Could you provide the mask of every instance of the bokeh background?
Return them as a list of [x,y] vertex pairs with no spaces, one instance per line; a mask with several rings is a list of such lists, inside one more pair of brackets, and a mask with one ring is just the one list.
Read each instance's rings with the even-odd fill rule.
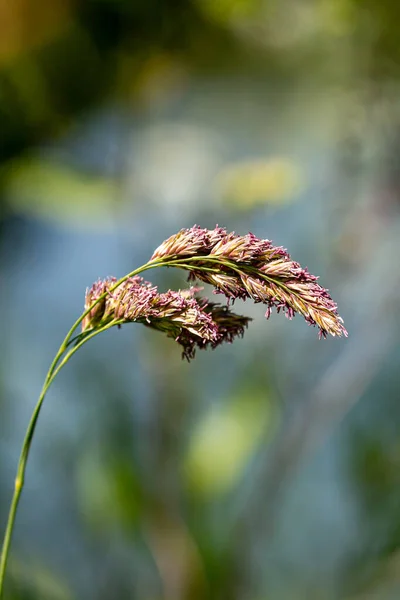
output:
[[[58,377],[47,398],[35,437],[13,542],[6,592],[7,600],[386,600],[400,598],[400,388],[399,384],[400,216],[400,5],[393,0],[38,0],[0,0],[0,257],[1,282],[0,445],[0,531],[5,524],[21,441],[49,363],[69,327],[82,310],[85,288],[99,277],[120,276],[145,262],[161,241],[182,227],[222,225],[243,234],[251,231],[284,246],[332,292],[349,331],[349,340],[323,340],[298,317],[292,323],[277,314],[265,322],[262,306],[236,305],[254,319],[243,340],[213,352],[200,352],[192,364],[182,363],[178,346],[161,335],[134,325],[107,332],[86,346]],[[150,276],[162,289],[185,286],[185,274],[159,270]]]

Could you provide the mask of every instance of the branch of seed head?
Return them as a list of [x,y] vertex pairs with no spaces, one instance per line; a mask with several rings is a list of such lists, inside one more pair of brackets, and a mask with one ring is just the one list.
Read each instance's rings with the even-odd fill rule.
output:
[[[212,285],[215,289],[215,293],[224,294],[230,303],[239,298],[244,299],[250,298],[256,303],[262,303],[267,305],[266,318],[270,317],[272,308],[276,308],[278,313],[282,311],[291,320],[297,313],[302,314],[308,324],[319,326],[319,337],[325,337],[329,334],[336,336],[347,335],[342,319],[337,313],[337,308],[327,291],[314,281],[300,278],[289,272],[286,279],[282,277],[273,277],[271,273],[267,275],[261,270],[244,264],[240,265],[220,261],[220,267],[217,271],[204,266],[208,258],[202,257],[197,266],[194,257],[169,264],[189,271],[189,281],[199,280]],[[273,263],[269,264],[268,271],[272,272]],[[193,259],[193,263],[186,262]]]
[[243,336],[244,331],[251,319],[235,314],[227,308],[209,302],[204,298],[195,298],[199,288],[193,288],[179,292],[170,290],[159,294],[156,287],[137,276],[128,279],[111,291],[115,282],[114,278],[96,282],[86,293],[86,306],[90,307],[96,299],[105,293],[105,298],[94,307],[88,314],[82,325],[84,331],[113,322],[138,322],[164,333],[178,342],[183,348],[183,356],[189,360],[195,357],[196,348],[204,349],[209,346],[213,348],[225,342],[231,343],[237,336]]
[[337,307],[327,291],[317,283],[317,278],[290,258],[286,250],[280,247],[274,247],[271,241],[259,239],[252,234],[240,236],[217,227],[212,231],[195,227],[184,230],[166,240],[154,253],[152,259],[169,261],[169,265],[190,270],[189,280],[199,279],[214,286],[216,293],[222,293],[230,300],[251,298],[254,302],[261,302],[267,305],[266,317],[269,318],[273,307],[285,313],[288,318],[292,318],[296,312],[301,313],[309,324],[318,326],[320,337],[326,337],[328,333],[335,336],[348,335],[337,312]]

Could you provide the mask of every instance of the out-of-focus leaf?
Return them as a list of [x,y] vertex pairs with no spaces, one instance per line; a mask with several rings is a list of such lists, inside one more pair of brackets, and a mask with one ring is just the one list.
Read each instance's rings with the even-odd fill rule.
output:
[[126,85],[126,80],[130,81],[130,90],[135,102],[141,103],[148,108],[151,107],[163,106],[176,99],[181,95],[187,84],[188,80],[188,68],[183,62],[165,52],[158,52],[143,61],[140,67],[135,65],[136,78],[132,78],[131,74],[134,67],[132,64],[133,60],[131,56],[121,56],[121,85]]
[[[209,591],[201,555],[185,523],[171,514],[163,507],[162,502],[157,505],[157,510],[147,522],[144,530],[146,539],[157,566],[163,585],[164,599],[185,598],[209,598]],[[177,587],[182,592],[177,594]]]
[[[72,600],[73,596],[67,586],[54,572],[50,572],[43,564],[35,563],[29,563],[13,560],[10,565],[10,571],[11,579],[18,583],[16,584],[11,581],[11,589],[15,584],[18,589],[17,594],[12,593],[11,598],[37,598],[41,600]],[[20,595],[20,590],[24,590],[21,594]]]
[[259,0],[197,0],[197,3],[200,8],[207,16],[209,18],[224,25],[240,20],[246,17],[260,15],[260,4]]
[[217,178],[215,187],[218,197],[242,210],[250,209],[257,205],[268,204],[277,206],[293,201],[304,185],[304,177],[300,167],[291,160],[284,158],[273,158],[271,159],[261,159],[245,161],[230,165],[221,171]]
[[345,600],[391,600],[400,597],[400,550],[386,557],[376,564],[375,569],[370,569],[366,580],[359,591],[353,595],[348,596]]
[[104,177],[91,176],[52,162],[35,159],[15,161],[9,169],[5,179],[5,194],[9,204],[15,211],[44,219],[56,220],[62,224],[67,222],[86,227],[103,225],[112,220],[117,195],[116,184],[112,181]]
[[103,460],[93,452],[89,451],[80,461],[77,476],[77,492],[82,513],[88,525],[94,532],[108,530],[121,523],[126,529],[135,524],[138,515],[140,498],[138,488],[133,471],[133,466],[114,457],[111,463]]
[[10,2],[4,1],[0,2],[0,66],[7,63],[21,53],[27,52],[34,47],[45,43],[58,35],[60,31],[66,27],[69,21],[72,2],[68,0],[37,0],[33,3],[29,0],[14,0]]
[[317,14],[317,22],[321,28],[325,30],[326,34],[334,36],[341,36],[353,33],[355,27],[357,22],[357,10],[356,3],[352,0],[325,0],[316,6]]
[[190,488],[195,492],[205,496],[212,496],[221,494],[229,490],[240,478],[249,460],[262,439],[266,442],[271,431],[272,426],[275,422],[275,413],[273,405],[265,395],[256,397],[253,393],[243,394],[225,406],[213,407],[209,410],[195,428],[189,446],[184,466]]

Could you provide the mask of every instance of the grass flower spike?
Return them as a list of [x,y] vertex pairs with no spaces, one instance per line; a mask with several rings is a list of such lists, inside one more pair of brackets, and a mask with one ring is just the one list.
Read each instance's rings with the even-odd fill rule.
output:
[[210,230],[195,226],[189,229],[184,229],[161,244],[153,254],[152,260],[160,260],[190,271],[189,280],[200,280],[214,286],[216,293],[222,293],[230,300],[251,298],[256,303],[261,302],[267,306],[266,317],[269,318],[272,308],[276,308],[278,312],[284,312],[289,319],[297,313],[301,314],[309,324],[318,326],[320,337],[325,337],[329,334],[336,336],[347,336],[347,332],[337,311],[337,306],[326,289],[318,284],[317,277],[311,274],[298,263],[292,260],[285,249],[273,245],[271,241],[260,239],[250,233],[244,236],[228,233],[220,227]]
[[[25,477],[27,462],[37,422],[47,391],[57,375],[79,349],[91,339],[109,328],[127,323],[139,323],[162,332],[177,342],[183,348],[183,357],[192,360],[197,349],[215,348],[224,343],[229,343],[242,336],[251,319],[234,313],[229,306],[236,299],[250,299],[266,306],[266,318],[270,317],[273,308],[291,318],[297,313],[301,314],[309,324],[319,327],[320,337],[348,335],[329,292],[318,284],[317,278],[292,260],[285,249],[273,245],[271,241],[258,238],[250,233],[243,236],[230,233],[218,226],[211,230],[194,227],[182,230],[165,241],[156,249],[150,261],[118,280],[113,277],[97,281],[86,292],[84,312],[71,327],[52,362],[26,432],[18,464],[14,490],[4,536],[0,560],[0,600],[3,594],[5,576],[14,524]],[[226,296],[227,304],[223,306],[198,295],[201,288],[191,287],[187,290],[160,292],[155,286],[139,277],[142,272],[159,267],[175,267],[189,271],[189,281],[199,280],[213,286],[215,293]]]
[[224,342],[232,342],[236,336],[242,336],[250,319],[231,312],[228,307],[223,307],[195,295],[201,288],[192,288],[182,291],[169,291],[165,293],[158,293],[157,288],[137,276],[124,280],[112,293],[110,289],[115,282],[114,278],[97,282],[87,291],[85,305],[88,310],[95,300],[102,296],[101,300],[88,314],[81,325],[83,331],[113,323],[117,325],[132,322],[142,323],[152,328],[163,332],[183,347],[183,357],[189,360],[194,358],[196,348],[204,349],[210,346],[214,348]]

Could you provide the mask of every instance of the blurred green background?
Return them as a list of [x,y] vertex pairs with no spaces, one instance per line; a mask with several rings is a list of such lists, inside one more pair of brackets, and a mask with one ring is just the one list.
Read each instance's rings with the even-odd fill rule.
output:
[[[56,381],[46,401],[35,438],[14,537],[6,590],[6,600],[387,600],[400,598],[400,350],[399,339],[400,161],[400,5],[394,0],[91,0],[0,0],[0,248],[2,360],[0,366],[0,530],[5,524],[21,441],[48,365],[70,325],[82,311],[85,288],[99,277],[120,276],[145,262],[161,241],[182,227],[221,225],[245,235],[249,230],[284,246],[331,290],[350,333],[349,340],[323,340],[298,317],[292,323],[276,314],[266,323],[261,307],[238,303],[240,311],[255,318],[243,340],[214,352],[200,353],[191,365],[181,361],[179,348],[159,334],[134,325],[108,332],[85,347]],[[152,271],[151,280],[162,288],[185,286],[183,273]]]

